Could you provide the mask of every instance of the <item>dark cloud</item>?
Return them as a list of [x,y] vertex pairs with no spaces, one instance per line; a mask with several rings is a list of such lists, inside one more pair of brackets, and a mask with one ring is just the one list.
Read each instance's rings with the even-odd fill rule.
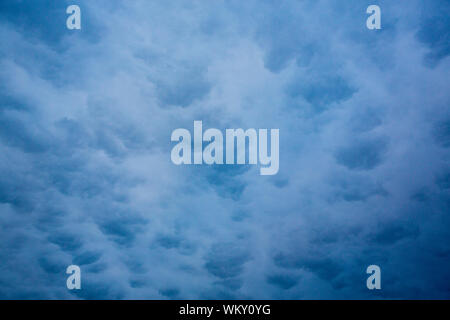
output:
[[371,241],[381,245],[390,245],[395,243],[403,239],[407,238],[411,238],[413,239],[418,237],[419,233],[419,227],[409,224],[404,224],[397,223],[383,226],[379,232],[371,236]]
[[350,169],[355,170],[369,170],[374,168],[382,162],[384,153],[386,151],[387,145],[386,141],[383,139],[376,139],[372,140],[357,141],[350,146],[341,148],[336,152],[335,156],[338,163]]
[[76,255],[73,259],[73,264],[81,266],[82,265],[87,265],[92,264],[96,262],[100,259],[101,255],[101,253],[92,251],[86,251],[77,256]]
[[[374,32],[365,28],[367,1],[245,1],[172,3],[143,1],[78,1],[82,11],[82,31],[69,31],[65,27],[67,1],[4,1],[0,3],[0,37],[5,44],[0,49],[0,299],[193,299],[198,298],[229,299],[448,298],[450,237],[448,93],[448,1],[410,1],[406,4],[381,0],[382,29]],[[280,171],[276,176],[262,177],[255,166],[174,166],[170,160],[170,133],[178,127],[192,130],[193,120],[203,120],[206,128],[280,128]],[[366,290],[366,268],[373,263],[381,266],[383,287],[379,293]],[[72,263],[82,268],[82,291],[67,291],[65,269]]]
[[249,254],[245,248],[243,248],[236,244],[230,243],[220,243],[212,246],[206,258],[206,262],[205,266],[208,271],[212,274],[220,278],[225,279],[238,276],[243,270],[244,263],[249,260]]
[[420,21],[420,28],[417,34],[418,39],[429,47],[430,51],[425,58],[426,65],[434,66],[450,54],[450,22],[448,18],[450,11],[450,3],[447,1],[428,1],[421,4],[422,19]]
[[293,287],[298,283],[298,279],[296,276],[292,276],[285,274],[275,274],[267,277],[267,281],[271,284],[281,288],[285,290],[287,290]]

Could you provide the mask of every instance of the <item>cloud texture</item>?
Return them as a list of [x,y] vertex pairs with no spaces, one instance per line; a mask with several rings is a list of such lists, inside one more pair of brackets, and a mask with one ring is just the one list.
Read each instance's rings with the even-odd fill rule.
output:
[[[0,3],[0,239],[0,298],[85,299],[295,299],[450,298],[450,113],[449,66],[450,2],[441,0],[381,1],[224,1],[76,1],[82,11],[82,31],[67,30],[65,8],[74,1],[31,1],[7,0]],[[256,166],[175,166],[170,160],[170,133],[177,128],[192,129],[194,120],[202,120],[204,128],[280,128],[280,171],[276,176],[260,176]],[[72,263],[82,268],[82,291],[67,291],[65,268]],[[382,31],[367,30],[365,9],[376,2],[382,9]],[[373,263],[382,269],[382,291],[366,290],[366,268]]]

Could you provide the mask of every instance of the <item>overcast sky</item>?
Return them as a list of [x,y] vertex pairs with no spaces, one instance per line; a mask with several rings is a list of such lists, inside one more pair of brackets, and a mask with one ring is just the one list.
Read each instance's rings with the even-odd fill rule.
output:
[[[372,1],[303,0],[275,1],[160,1],[4,0],[0,1],[0,284],[0,298],[89,299],[304,299],[450,298],[450,2],[446,0]],[[276,176],[260,176],[258,166],[176,166],[170,160],[172,130],[179,128],[193,129],[193,120],[203,120],[203,128],[280,128],[280,169]],[[65,270],[71,263],[82,267],[82,290],[68,291]],[[66,7],[78,3],[82,13],[82,30],[66,29]],[[382,30],[366,29],[366,7],[378,3],[382,13]],[[381,266],[382,290],[366,289],[366,267],[373,264]]]

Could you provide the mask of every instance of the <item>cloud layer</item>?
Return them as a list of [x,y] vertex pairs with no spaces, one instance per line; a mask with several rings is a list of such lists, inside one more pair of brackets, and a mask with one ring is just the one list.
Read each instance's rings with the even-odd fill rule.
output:
[[[72,1],[6,1],[0,3],[0,142],[0,298],[85,299],[295,299],[450,298],[450,93],[448,89],[450,42],[450,2],[441,0],[397,2],[376,0],[382,11],[382,30],[372,31],[365,27],[367,1],[125,1],[77,1],[82,11],[82,31],[67,30],[65,9]],[[192,130],[193,120],[202,120],[204,128],[280,128],[280,170],[276,176],[260,176],[256,166],[174,166],[170,160],[170,133],[178,127]],[[82,268],[82,291],[67,291],[65,268],[72,263]],[[382,290],[375,292],[366,289],[366,268],[373,263],[382,269]]]

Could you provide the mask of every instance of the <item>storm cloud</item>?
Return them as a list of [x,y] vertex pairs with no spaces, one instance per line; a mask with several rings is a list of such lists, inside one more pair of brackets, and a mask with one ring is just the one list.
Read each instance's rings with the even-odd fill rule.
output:
[[[450,3],[446,1],[292,1],[75,1],[82,10],[82,30],[67,30],[65,8],[74,1],[33,1],[3,0],[0,5],[0,245],[0,299],[185,299],[208,298],[240,299],[450,298],[450,156],[449,26]],[[192,128],[193,120],[202,120],[204,128],[280,128],[280,169],[276,176],[260,176],[255,166],[176,166],[170,161],[171,133],[175,128]],[[82,290],[67,290],[65,269],[72,263],[82,267]],[[366,290],[366,268],[374,263],[382,269],[382,291]],[[382,30],[366,29],[366,7],[376,2],[382,9]]]

